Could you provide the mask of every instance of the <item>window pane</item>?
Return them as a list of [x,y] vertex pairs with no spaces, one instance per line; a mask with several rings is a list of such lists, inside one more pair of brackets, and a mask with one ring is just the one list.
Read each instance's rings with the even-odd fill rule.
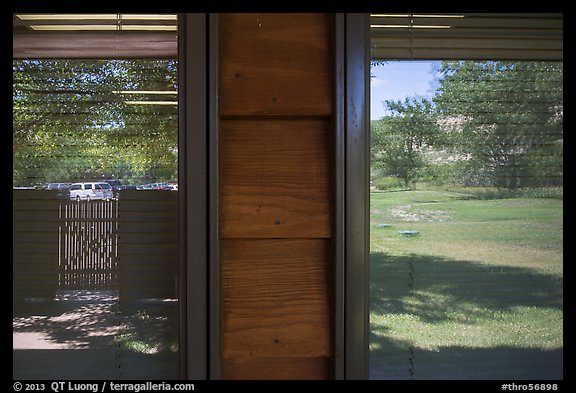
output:
[[[177,60],[93,60],[47,59],[43,60],[14,60],[13,65],[13,217],[13,288],[14,302],[13,325],[13,379],[172,379],[178,377],[178,200],[177,181],[178,163]],[[151,183],[167,185],[148,190],[144,186]]]
[[372,65],[372,117],[371,216],[371,308],[370,377],[374,379],[563,379],[563,62],[438,61],[434,62],[383,62]]

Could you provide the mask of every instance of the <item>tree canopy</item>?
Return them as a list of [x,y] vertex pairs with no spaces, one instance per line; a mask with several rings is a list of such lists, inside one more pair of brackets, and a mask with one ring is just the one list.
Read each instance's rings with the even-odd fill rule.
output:
[[382,168],[387,175],[402,177],[407,185],[429,162],[424,143],[435,151],[449,152],[460,157],[458,164],[463,168],[460,178],[454,180],[469,184],[488,185],[512,189],[528,186],[562,185],[563,167],[563,64],[556,62],[497,62],[447,61],[441,63],[439,87],[431,102],[424,99],[407,99],[403,102],[386,101],[390,114],[372,124],[373,143],[372,160],[375,167]]
[[378,168],[386,170],[389,175],[397,176],[402,179],[406,188],[410,187],[410,182],[417,176],[418,172],[425,164],[422,151],[437,142],[438,134],[431,101],[406,98],[405,101],[385,101],[391,114],[372,126],[372,149],[373,161]]
[[[177,178],[177,62],[172,60],[13,60],[13,186],[97,178],[144,179],[163,181]],[[387,101],[388,115],[372,124],[372,164],[387,175],[402,179],[406,187],[430,168],[430,152],[444,152],[459,158],[460,176],[453,180],[469,184],[485,184],[512,189],[527,186],[561,185],[563,176],[563,62],[500,62],[446,61],[441,64],[438,90],[432,99],[408,98],[403,101]]]
[[[96,178],[143,178],[163,180],[175,179],[177,175],[177,138],[178,122],[176,105],[165,104],[167,100],[177,101],[177,61],[165,60],[13,60],[13,186]],[[166,92],[156,97],[150,92]],[[163,104],[150,102],[162,100]]]

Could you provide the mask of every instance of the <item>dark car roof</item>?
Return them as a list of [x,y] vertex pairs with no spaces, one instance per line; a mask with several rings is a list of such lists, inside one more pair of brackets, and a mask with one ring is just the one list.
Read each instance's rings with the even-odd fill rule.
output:
[[70,187],[71,185],[71,183],[48,183],[46,186],[47,189],[55,190],[66,189]]

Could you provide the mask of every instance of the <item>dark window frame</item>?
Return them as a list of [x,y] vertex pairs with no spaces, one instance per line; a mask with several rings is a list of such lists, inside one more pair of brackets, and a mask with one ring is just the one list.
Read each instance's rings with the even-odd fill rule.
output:
[[178,62],[179,66],[179,193],[180,214],[179,233],[180,357],[180,377],[184,379],[208,379],[208,339],[209,334],[208,313],[208,229],[209,225],[208,208],[208,133],[207,129],[208,119],[207,60],[208,18],[207,14],[188,14],[179,14]]
[[345,358],[343,379],[368,379],[369,345],[369,218],[370,132],[370,106],[369,81],[370,51],[369,14],[351,13],[345,15],[345,90],[344,107],[341,111],[345,117],[345,158],[336,164],[344,167],[344,195],[344,267],[344,322]]
[[[178,19],[178,108],[179,246],[179,377],[183,379],[220,379],[220,350],[219,291],[220,285],[218,227],[218,62],[219,58],[218,14],[196,13],[180,13]],[[366,379],[368,375],[368,278],[369,236],[368,219],[369,195],[368,191],[369,159],[369,14],[335,14],[335,68],[334,83],[336,100],[334,122],[336,137],[334,148],[335,220],[333,293],[334,297],[333,325],[334,349],[333,356],[334,378],[339,379]]]
[[[334,149],[334,242],[333,247],[335,267],[332,284],[333,290],[333,375],[335,379],[368,379],[369,301],[369,157],[370,140],[369,133],[369,66],[370,62],[369,37],[369,14],[335,14],[334,37],[335,52],[334,61],[335,73],[334,78],[335,106],[334,127],[336,134]],[[208,379],[221,379],[220,348],[220,280],[218,198],[219,193],[218,166],[218,89],[219,63],[218,14],[209,14],[205,25],[207,48],[207,71],[204,88],[207,95],[205,127],[207,131],[207,172],[209,177],[206,181],[208,201],[206,206],[208,214],[207,230],[208,242],[207,253],[196,258],[207,257],[208,265],[207,311],[208,343]],[[202,308],[192,309],[189,303],[187,312],[199,312]]]
[[[182,363],[183,377],[195,379],[220,379],[220,261],[219,248],[218,113],[219,40],[218,33],[218,14],[184,14],[180,20],[179,65],[184,73],[180,80],[183,150],[186,156],[194,158],[183,164],[181,204],[186,210],[181,217],[203,217],[194,223],[182,221],[184,243],[200,245],[197,249],[181,244],[181,267],[188,270],[183,274],[182,305],[184,335],[181,342],[186,343]],[[335,257],[333,338],[334,350],[333,356],[334,378],[339,379],[368,379],[369,300],[368,293],[369,276],[369,147],[369,77],[370,55],[369,14],[335,14],[335,70],[334,83],[336,100],[335,119],[336,142],[334,147],[335,183],[335,229],[334,252]],[[205,189],[198,190],[195,201],[186,196],[190,183],[206,185]],[[195,101],[194,108],[186,108],[187,100]],[[199,51],[190,50],[195,44]]]
[[[369,29],[367,57],[368,65],[373,61],[463,60],[490,61],[494,60],[503,61],[563,61],[562,41],[563,37],[563,13],[556,13],[502,14],[493,13],[489,14],[468,14],[481,20],[485,18],[494,22],[499,18],[503,20],[502,25],[506,27],[506,18],[533,18],[535,27],[531,27],[532,34],[543,40],[548,39],[547,43],[543,45],[539,44],[524,46],[521,42],[521,34],[515,35],[514,29],[507,27],[510,32],[505,31],[492,37],[493,48],[473,48],[464,47],[454,50],[448,51],[440,45],[442,39],[437,39],[435,48],[428,53],[425,46],[419,47],[414,56],[414,48],[393,48],[394,55],[388,56],[382,55],[383,49],[374,44],[381,36],[376,29],[370,29],[370,22],[372,18],[371,14],[367,14],[365,23]],[[368,210],[367,223],[369,229],[369,219],[370,193],[368,189],[364,208]],[[366,371],[365,378],[369,380],[369,350],[366,355]],[[367,127],[365,131],[370,145],[370,118],[368,113]],[[509,48],[499,43],[500,42],[519,40],[515,47],[508,42]],[[368,149],[365,170],[370,171],[370,153]],[[369,318],[369,292],[366,297]],[[366,235],[368,242],[370,241],[370,233],[368,228]],[[369,339],[369,325],[367,327],[366,341]],[[366,89],[369,103],[369,84]],[[370,256],[369,248],[367,252],[368,264]],[[367,279],[366,286],[370,285],[371,280]],[[358,206],[357,214],[362,210]],[[407,38],[409,34],[405,34],[403,38]],[[483,26],[487,31],[490,27]],[[471,34],[472,39],[482,37],[475,37]],[[365,75],[370,75],[369,69]],[[451,38],[458,38],[457,34]],[[397,37],[395,41],[400,42]],[[370,184],[368,179],[366,184]]]

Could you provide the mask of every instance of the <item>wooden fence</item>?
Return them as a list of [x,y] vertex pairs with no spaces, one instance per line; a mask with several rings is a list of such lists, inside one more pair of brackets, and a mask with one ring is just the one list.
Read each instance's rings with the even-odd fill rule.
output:
[[53,298],[57,290],[119,290],[121,299],[150,298],[177,298],[178,251],[178,193],[174,191],[141,191],[129,190],[122,194],[118,201],[101,201],[79,202],[56,199],[56,193],[52,191],[13,190],[13,295],[15,303],[27,298]]
[[123,305],[135,299],[158,298],[177,298],[178,253],[178,191],[158,191],[122,190],[120,198],[119,207],[118,280],[120,300]]
[[117,289],[118,233],[118,200],[107,201],[99,200],[86,202],[61,201],[59,205],[59,256],[58,260],[59,270],[59,290],[79,289],[90,290],[112,290]]
[[55,191],[13,190],[13,298],[14,304],[26,298],[48,298],[53,297],[58,287],[58,203]]

